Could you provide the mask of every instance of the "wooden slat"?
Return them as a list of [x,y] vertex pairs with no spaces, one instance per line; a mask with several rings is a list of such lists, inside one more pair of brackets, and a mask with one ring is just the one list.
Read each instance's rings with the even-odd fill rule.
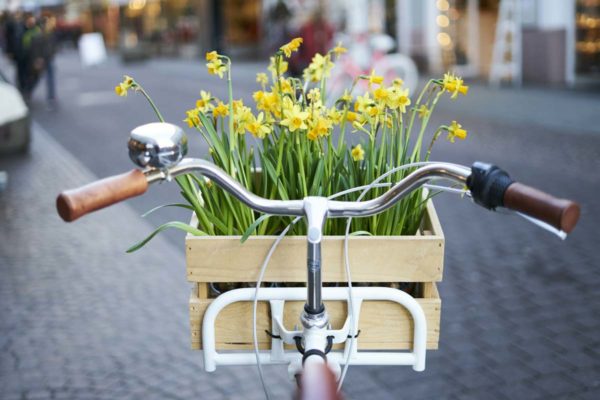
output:
[[[438,281],[442,280],[443,266],[444,237],[432,203],[428,202],[426,215],[424,220],[425,234],[419,236],[361,237],[351,237],[349,247],[353,282],[415,282]],[[188,235],[186,241],[187,275],[190,282],[256,282],[260,267],[275,238],[271,236],[252,236],[242,245],[239,236],[213,236],[199,237]],[[284,239],[273,256],[264,277],[265,282],[306,282],[306,236],[292,236]],[[345,271],[343,264],[343,236],[324,237],[322,248],[323,269],[322,276],[324,282],[342,282],[346,280]]]
[[[384,301],[365,301],[362,306],[359,324],[361,332],[358,343],[361,350],[397,350],[408,349],[412,346],[413,324],[408,311],[396,303]],[[219,315],[216,322],[217,349],[229,349],[245,350],[252,349],[252,302],[240,302],[228,306]],[[437,349],[439,336],[441,301],[434,283],[425,283],[423,292],[425,296],[417,300],[423,308],[427,321],[427,349]],[[190,302],[190,318],[192,337],[192,349],[201,349],[201,322],[205,311],[212,300],[193,298]],[[258,302],[257,329],[259,346],[262,350],[270,348],[270,340],[264,330],[271,330],[268,302]],[[333,328],[340,329],[345,321],[347,307],[345,302],[337,301],[329,301],[325,303]],[[300,325],[299,318],[303,306],[303,302],[285,302],[284,323],[287,329],[294,329],[294,325]]]

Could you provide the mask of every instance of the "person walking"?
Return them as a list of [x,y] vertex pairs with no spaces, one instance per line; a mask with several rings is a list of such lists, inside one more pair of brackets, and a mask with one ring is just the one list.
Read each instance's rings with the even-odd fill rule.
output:
[[56,100],[55,68],[54,64],[54,60],[57,44],[55,26],[56,28],[56,19],[52,16],[47,16],[42,20],[41,29],[41,34],[34,39],[34,44],[33,49],[36,56],[40,58],[39,64],[41,68],[40,72],[44,72],[46,83],[46,95],[49,105],[53,105]]
[[29,101],[39,78],[40,73],[43,67],[43,59],[41,46],[37,45],[38,36],[41,35],[41,30],[37,23],[36,17],[31,14],[25,18],[25,32],[23,33],[21,42],[22,48],[20,70],[19,74],[22,75],[19,82],[22,86],[20,89],[25,100]]
[[26,82],[26,59],[23,49],[23,36],[25,32],[25,26],[23,13],[18,9],[13,15],[8,15],[5,27],[5,52],[8,58],[14,63],[16,75],[15,80],[15,84],[21,93],[24,93]]
[[319,6],[313,11],[311,16],[308,21],[301,26],[298,36],[302,37],[304,41],[298,52],[294,54],[290,61],[290,71],[295,75],[301,75],[302,72],[310,63],[315,54],[319,53],[323,55],[330,49],[335,31],[332,25],[327,21],[323,4],[319,3]]

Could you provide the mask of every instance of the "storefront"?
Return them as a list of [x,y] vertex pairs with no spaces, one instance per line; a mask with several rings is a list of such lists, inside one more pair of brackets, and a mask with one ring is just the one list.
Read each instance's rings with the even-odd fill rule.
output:
[[[451,69],[464,76],[479,76],[487,78],[497,61],[493,57],[494,49],[503,44],[497,39],[498,22],[502,19],[504,28],[514,26],[502,49],[518,65],[519,81],[563,85],[571,85],[600,80],[600,0],[514,0],[515,10],[507,22],[501,11],[503,5],[500,0],[437,0],[433,1],[397,0],[395,5],[396,21],[396,33],[399,51],[412,56],[427,70],[436,73]],[[504,60],[506,54],[498,58]]]
[[65,0],[67,15],[79,21],[85,32],[97,31],[103,34],[108,47],[139,51],[141,49],[150,55],[165,55],[191,57],[196,57],[204,51],[214,48],[230,50],[241,47],[258,47],[261,39],[262,5],[261,0],[86,0],[82,1]]
[[576,43],[575,48],[576,53],[575,58],[575,71],[576,79],[583,81],[590,79],[600,79],[600,0],[578,0],[576,6],[576,13],[575,36]]

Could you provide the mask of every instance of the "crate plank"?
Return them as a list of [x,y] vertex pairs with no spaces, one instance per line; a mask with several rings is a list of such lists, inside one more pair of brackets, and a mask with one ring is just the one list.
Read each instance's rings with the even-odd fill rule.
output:
[[[420,235],[404,236],[350,237],[349,250],[353,282],[424,282],[441,281],[443,272],[444,237],[433,204],[429,200]],[[192,282],[256,282],[260,267],[275,238],[271,236],[252,236],[242,245],[239,236],[207,236],[201,237],[186,235],[186,260],[188,280]],[[306,282],[306,236],[290,236],[282,240],[269,265],[264,278],[264,282]],[[323,267],[322,276],[323,282],[342,282],[346,280],[343,258],[343,246],[344,238],[340,236],[328,236],[323,239],[322,250]]]

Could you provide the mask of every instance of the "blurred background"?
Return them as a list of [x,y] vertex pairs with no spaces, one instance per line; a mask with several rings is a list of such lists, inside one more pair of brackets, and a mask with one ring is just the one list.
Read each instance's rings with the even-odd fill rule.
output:
[[[434,199],[447,238],[444,280],[438,285],[443,302],[439,349],[428,353],[428,367],[422,374],[403,367],[351,367],[343,390],[347,399],[447,399],[600,399],[600,259],[594,227],[599,225],[600,161],[600,0],[243,0],[0,0],[0,267],[0,399],[112,399],[141,398],[264,399],[254,367],[219,368],[214,374],[203,372],[200,352],[189,350],[188,301],[190,288],[185,277],[183,235],[173,232],[158,236],[145,249],[129,256],[123,251],[164,221],[190,219],[186,212],[168,209],[140,219],[142,213],[160,204],[179,202],[179,194],[171,183],[153,187],[149,194],[95,214],[67,226],[54,212],[54,198],[59,191],[133,168],[125,150],[129,131],[156,118],[141,96],[117,97],[113,89],[125,74],[133,76],[150,93],[168,121],[184,126],[185,110],[193,107],[201,89],[226,99],[226,82],[206,73],[204,53],[213,49],[233,57],[234,97],[251,102],[257,72],[266,70],[268,56],[294,36],[306,40],[290,65],[291,73],[299,73],[316,52],[325,52],[340,41],[350,50],[331,74],[343,80],[371,70],[403,78],[412,91],[419,90],[426,80],[452,70],[470,85],[469,94],[454,100],[444,97],[432,117],[432,128],[457,119],[469,133],[466,142],[439,142],[432,159],[468,164],[480,159],[501,165],[516,179],[582,205],[581,223],[565,242],[518,217],[487,212],[448,194]],[[290,398],[292,387],[284,368],[267,368],[274,398]],[[190,130],[190,156],[206,157],[208,151],[200,136]]]

